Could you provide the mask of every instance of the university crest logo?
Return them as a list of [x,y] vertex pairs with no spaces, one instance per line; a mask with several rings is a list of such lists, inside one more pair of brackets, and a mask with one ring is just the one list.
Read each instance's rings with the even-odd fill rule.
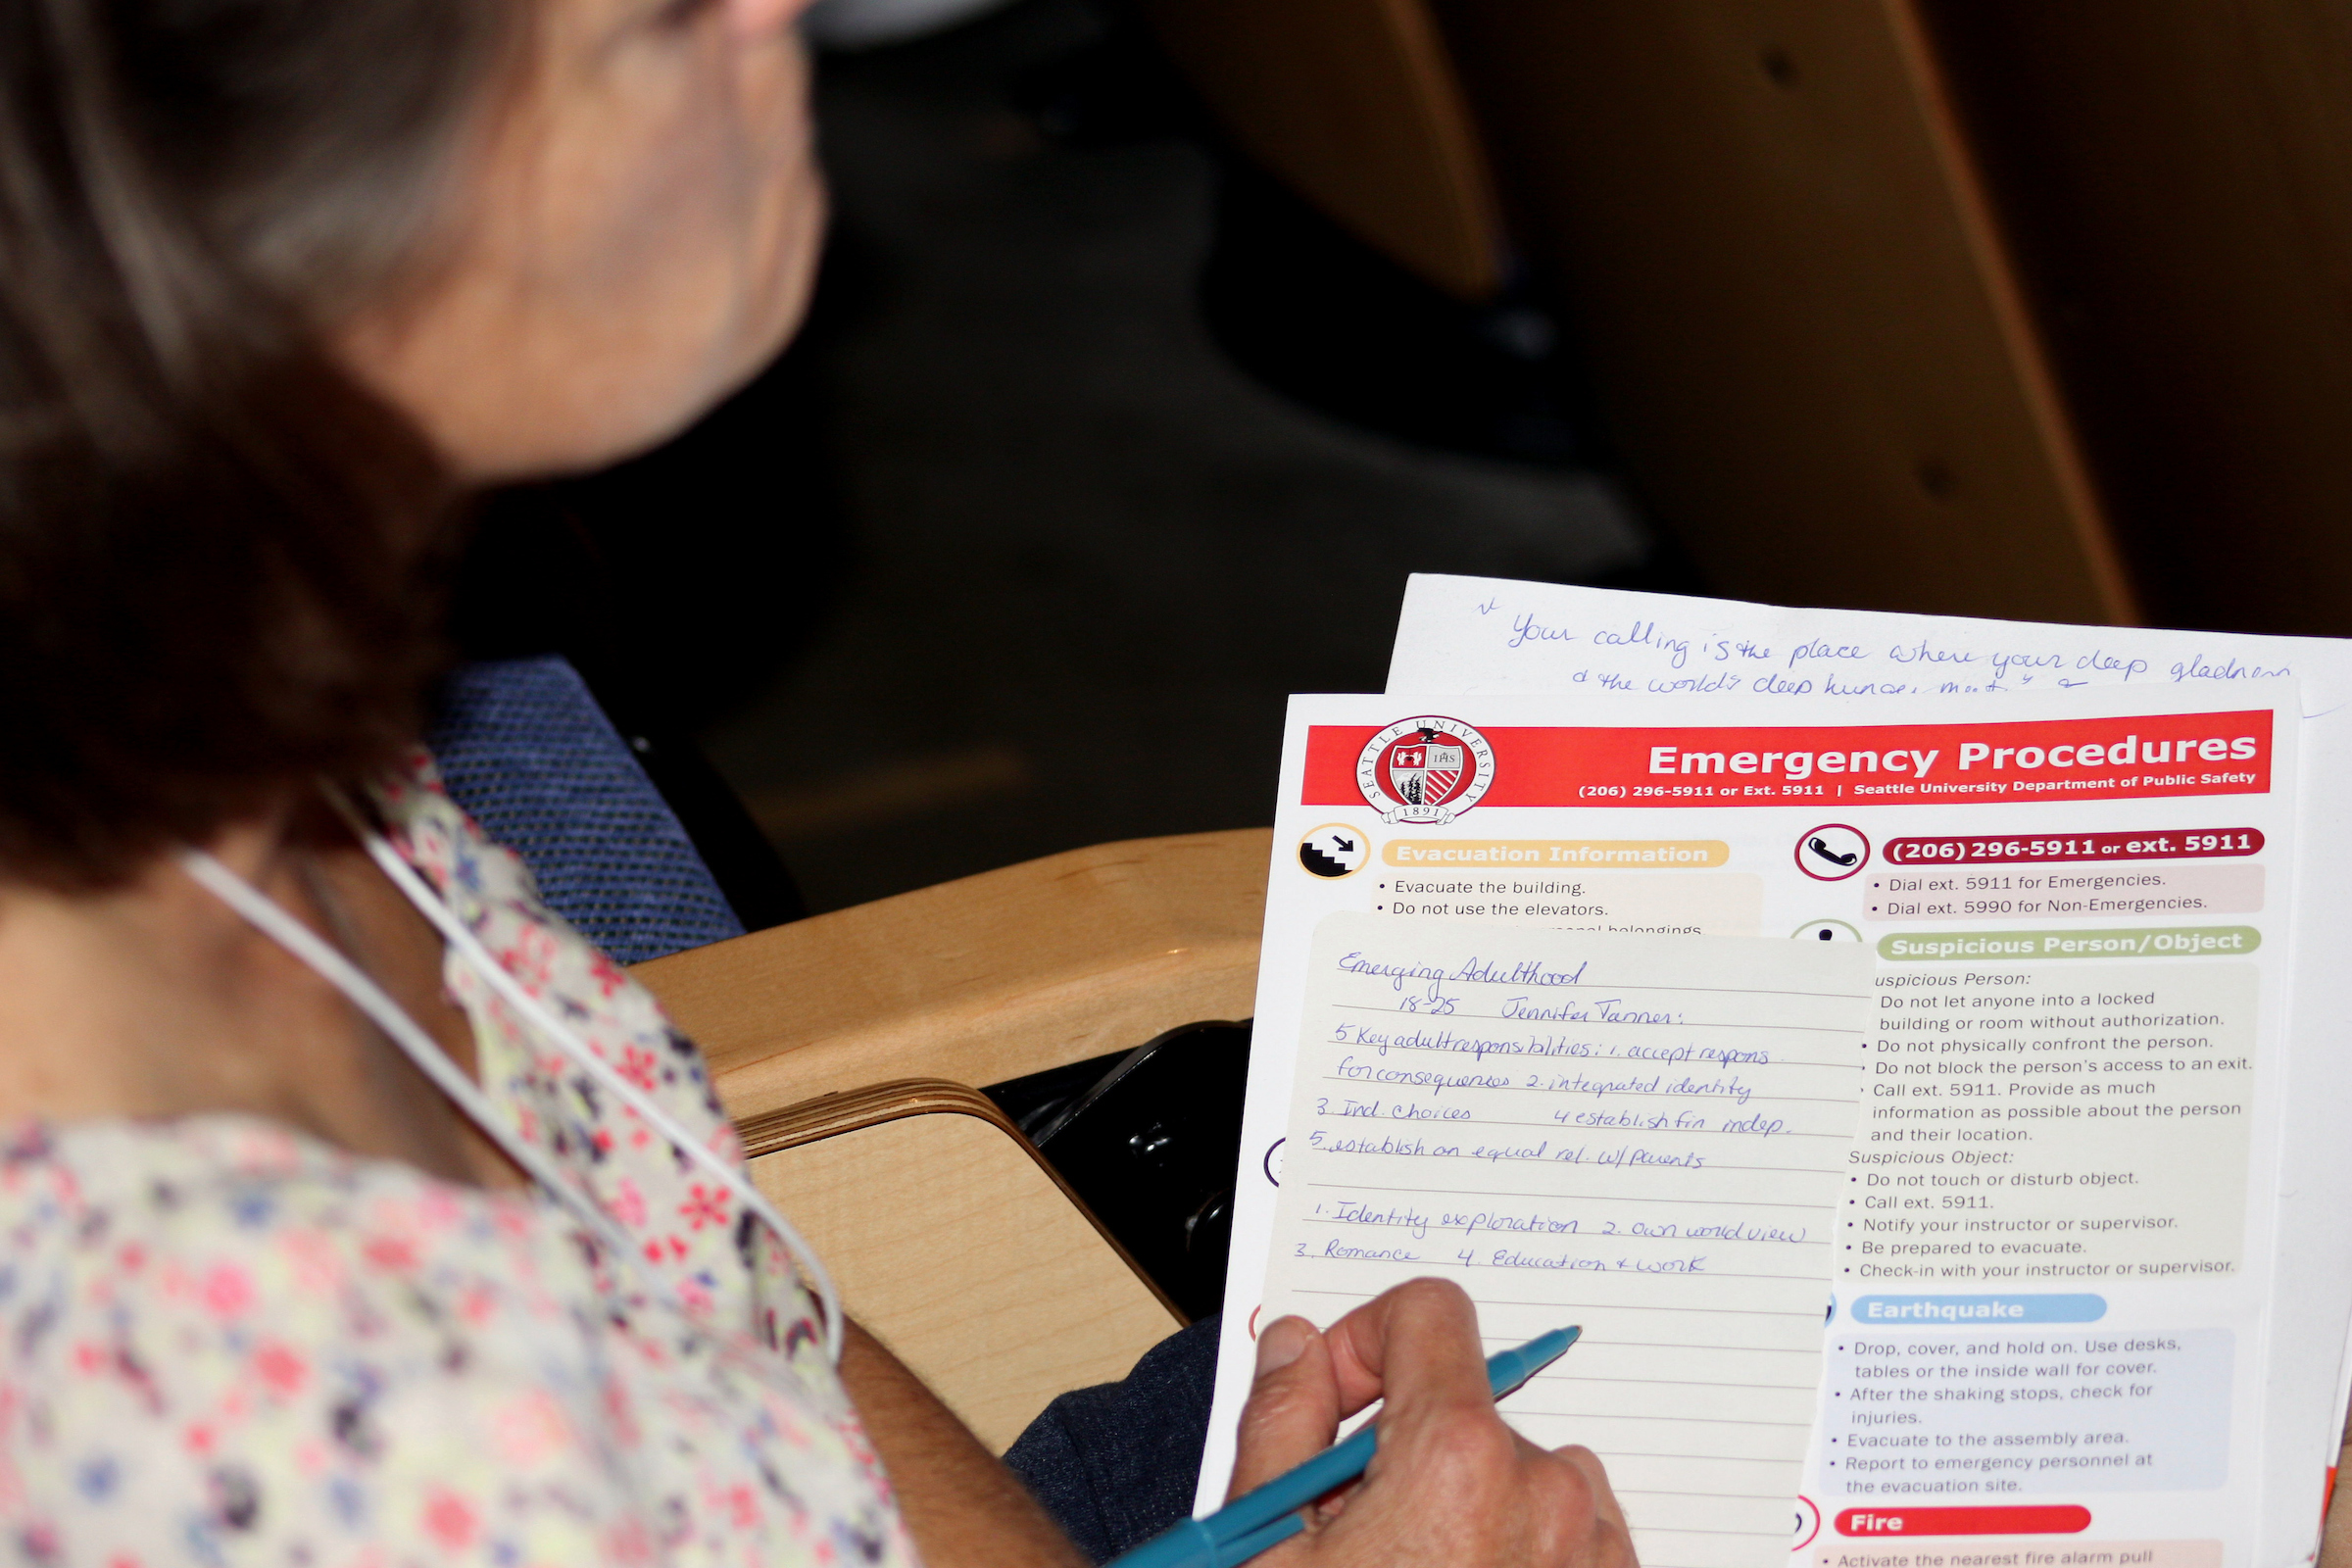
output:
[[1394,723],[1371,738],[1360,755],[1356,770],[1358,786],[1366,802],[1390,824],[1402,822],[1444,825],[1476,805],[1494,780],[1494,760],[1492,746],[1479,731],[1457,720],[1437,716],[1419,716]]

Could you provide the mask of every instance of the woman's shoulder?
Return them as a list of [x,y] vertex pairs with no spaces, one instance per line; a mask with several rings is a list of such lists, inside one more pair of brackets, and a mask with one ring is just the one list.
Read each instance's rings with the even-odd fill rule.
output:
[[356,1158],[265,1120],[207,1115],[171,1122],[19,1126],[0,1148],[0,1329],[12,1350],[0,1372],[0,1449],[11,1453],[17,1484],[0,1512],[54,1540],[56,1561],[216,1561],[239,1544],[308,1549],[324,1562],[370,1539],[456,1547],[495,1511],[465,1489],[464,1477],[537,1452],[545,1483],[581,1495],[542,1517],[508,1520],[532,1545],[584,1553],[595,1547],[595,1448],[564,1435],[596,1430],[590,1388],[599,1354],[579,1309],[585,1273],[528,1199],[449,1186],[393,1162]]
[[497,1561],[717,1560],[756,1541],[777,1564],[824,1560],[820,1540],[867,1540],[887,1561],[904,1549],[886,1493],[834,1392],[808,1388],[783,1360],[598,1288],[591,1262],[559,1213],[528,1197],[456,1187],[393,1162],[355,1157],[265,1120],[211,1115],[172,1122],[20,1126],[0,1144],[0,1452],[10,1456],[0,1521],[59,1561],[347,1560],[373,1546],[385,1561],[439,1560],[481,1549]]
[[527,1196],[456,1186],[396,1161],[356,1156],[277,1123],[242,1114],[213,1114],[157,1122],[99,1120],[64,1126],[33,1121],[10,1130],[0,1148],[0,1309],[20,1348],[43,1348],[46,1327],[94,1304],[104,1321],[128,1329],[134,1317],[184,1319],[174,1342],[205,1338],[243,1348],[258,1335],[342,1330],[361,1317],[375,1338],[395,1337],[404,1323],[431,1324],[446,1304],[485,1279],[501,1282],[517,1304],[534,1300],[534,1291],[574,1291],[587,1281],[586,1267],[543,1206]]
[[[815,1306],[789,1263],[724,1186],[670,1151],[673,1132],[739,1167],[743,1150],[699,1051],[672,1026],[652,995],[544,906],[519,859],[488,838],[442,788],[428,754],[418,751],[370,790],[393,847],[427,882],[539,1016],[526,1016],[454,947],[444,967],[448,990],[474,1020],[481,1082],[517,1135],[533,1142],[571,1173],[638,1246],[646,1261],[691,1309],[791,1347],[816,1336]],[[544,1025],[552,1020],[667,1114],[671,1129],[657,1128],[609,1095],[556,1051]]]
[[[445,790],[429,753],[416,748],[399,767],[379,775],[370,791],[394,847],[472,934],[495,963],[545,1011],[704,1138],[726,1142],[732,1134],[699,1051],[673,1027],[655,997],[546,905],[521,858],[489,837]],[[534,1032],[497,999],[454,949],[445,965],[449,986],[485,1035],[514,1043],[518,1058],[528,1066],[550,1059],[532,1049]]]

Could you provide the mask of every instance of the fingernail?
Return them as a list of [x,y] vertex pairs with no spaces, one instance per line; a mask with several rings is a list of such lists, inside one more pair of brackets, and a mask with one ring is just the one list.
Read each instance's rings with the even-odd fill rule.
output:
[[1302,1354],[1308,1343],[1310,1328],[1301,1318],[1284,1317],[1261,1331],[1256,1348],[1255,1376],[1262,1377],[1292,1364]]

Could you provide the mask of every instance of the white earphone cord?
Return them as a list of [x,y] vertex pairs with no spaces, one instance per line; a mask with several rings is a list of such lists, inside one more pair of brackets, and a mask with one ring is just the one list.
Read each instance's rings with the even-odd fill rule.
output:
[[[180,859],[192,878],[340,991],[368,1017],[508,1154],[613,1251],[645,1273],[635,1249],[592,1196],[579,1190],[536,1148],[521,1141],[501,1123],[484,1094],[374,981],[292,915],[209,855],[189,849]],[[784,1244],[815,1292],[824,1313],[827,1355],[839,1362],[844,1322],[837,1292],[813,1251],[768,1200],[724,1160],[693,1138],[677,1120],[609,1065],[514,980],[380,835],[359,820],[342,798],[330,791],[329,798],[360,835],[371,858],[480,976],[530,1020],[560,1052],[641,1116],[664,1139],[699,1163]]]
[[274,903],[209,855],[191,850],[181,852],[181,864],[188,874],[248,921],[332,984],[401,1047],[416,1065],[535,1179],[588,1226],[610,1250],[633,1258],[635,1251],[607,1216],[561,1175],[537,1149],[514,1141],[500,1125],[484,1095],[371,979]]

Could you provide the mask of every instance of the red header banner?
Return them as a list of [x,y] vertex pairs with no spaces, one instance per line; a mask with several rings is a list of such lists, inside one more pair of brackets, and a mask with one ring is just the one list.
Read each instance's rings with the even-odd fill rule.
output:
[[[2271,786],[2273,715],[2268,710],[2209,713],[1989,723],[1868,726],[1616,728],[1455,725],[1492,746],[1492,776],[1477,804],[1488,808],[1615,805],[1657,807],[1769,806],[1837,802],[1912,805],[2150,798],[2268,793]],[[1301,805],[1360,807],[1368,802],[1359,780],[1367,747],[1386,732],[1370,726],[1315,725],[1309,731]]]

